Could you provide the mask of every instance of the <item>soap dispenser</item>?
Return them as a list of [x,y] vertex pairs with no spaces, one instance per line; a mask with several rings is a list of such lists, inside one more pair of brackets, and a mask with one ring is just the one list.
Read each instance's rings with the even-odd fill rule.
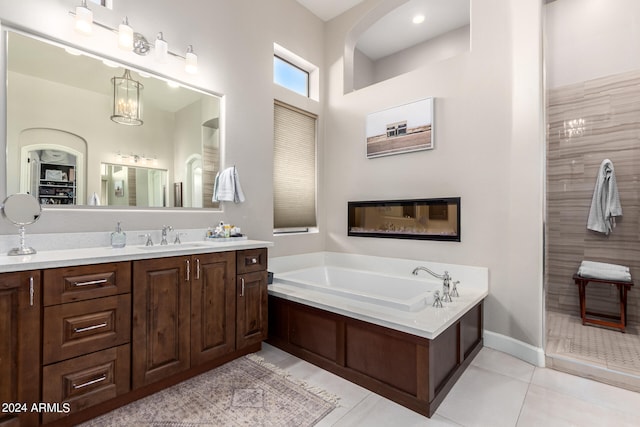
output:
[[121,227],[120,222],[118,222],[115,231],[111,233],[111,244],[112,248],[121,248],[125,247],[126,243],[126,233],[121,230]]

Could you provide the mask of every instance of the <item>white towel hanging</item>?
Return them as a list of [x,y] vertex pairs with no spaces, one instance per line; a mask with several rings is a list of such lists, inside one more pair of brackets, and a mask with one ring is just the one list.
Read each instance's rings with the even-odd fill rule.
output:
[[225,169],[217,174],[214,183],[214,190],[212,200],[213,202],[224,201],[232,201],[235,203],[240,203],[245,201],[245,197],[241,186],[238,173],[236,167],[234,166]]

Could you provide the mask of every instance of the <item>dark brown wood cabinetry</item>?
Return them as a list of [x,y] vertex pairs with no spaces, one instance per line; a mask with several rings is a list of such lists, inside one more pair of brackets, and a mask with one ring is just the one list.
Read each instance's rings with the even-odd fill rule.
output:
[[134,389],[187,369],[190,363],[189,347],[190,339],[189,319],[191,290],[186,276],[190,273],[190,257],[176,257],[155,259],[133,262],[133,278],[135,285],[133,294],[132,385]]
[[[42,270],[0,274],[0,402],[17,405],[0,412],[0,426],[72,426],[201,373],[241,356],[259,350],[267,332],[267,249],[255,249],[46,269]],[[50,405],[44,410],[32,410],[32,403]]]
[[269,342],[278,347],[424,415],[431,416],[435,411],[457,379],[482,347],[482,320],[483,302],[479,303],[435,338],[429,339],[413,335],[272,296],[269,300]]
[[155,259],[134,262],[134,304],[133,327],[133,388],[142,387],[208,361],[218,358],[235,350],[235,252],[223,252],[190,256]]
[[40,310],[41,292],[39,271],[29,271],[25,272],[0,274],[0,403],[14,406],[3,409],[0,413],[0,426],[29,426],[38,424],[38,413],[31,410],[31,405],[40,401]]
[[268,335],[268,318],[267,311],[268,305],[267,272],[267,249],[257,249],[253,250],[239,251],[237,257],[237,281],[236,286],[237,302],[236,347],[241,348],[260,342],[266,339]]
[[122,262],[43,270],[43,334],[42,403],[68,404],[68,410],[42,411],[42,423],[48,423],[99,404],[128,392],[130,387],[131,286],[131,262]]
[[221,252],[223,253],[202,254],[195,257],[195,275],[192,282],[191,291],[191,365],[195,366],[235,351],[235,345],[236,301],[234,289],[236,273],[234,252]]

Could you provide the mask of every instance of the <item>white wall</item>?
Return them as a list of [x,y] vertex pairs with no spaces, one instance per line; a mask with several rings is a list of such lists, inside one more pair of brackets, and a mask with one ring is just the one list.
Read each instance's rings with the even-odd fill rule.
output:
[[547,43],[545,47],[546,75],[546,85],[550,89],[609,75],[640,69],[640,35],[638,31],[640,11],[640,2],[635,0],[557,0],[546,5],[545,27]]
[[[471,52],[439,62],[428,64],[414,71],[345,95],[343,89],[343,56],[345,35],[374,7],[385,2],[370,0],[326,24],[326,60],[328,72],[325,148],[325,163],[330,166],[325,176],[327,223],[327,250],[483,266],[490,270],[490,293],[485,306],[485,328],[538,347],[542,346],[542,183],[543,149],[541,79],[541,2],[537,0],[474,0],[471,10]],[[347,201],[362,200],[461,196],[462,243],[347,237]],[[435,150],[370,159],[365,157],[365,122],[367,114],[431,96],[435,97]]]
[[[239,225],[251,238],[277,241],[272,254],[324,249],[321,234],[273,239],[272,186],[273,101],[276,92],[272,84],[273,42],[278,43],[324,69],[323,46],[323,22],[293,0],[271,0],[267,2],[250,0],[192,0],[187,4],[171,0],[143,1],[115,1],[114,11],[100,10],[93,5],[95,20],[117,27],[126,14],[133,28],[152,41],[158,31],[162,31],[172,50],[184,55],[187,45],[192,44],[199,60],[199,72],[195,77],[186,74],[177,60],[164,65],[156,65],[152,59],[121,51],[115,45],[114,35],[100,30],[90,38],[75,33],[72,28],[73,18],[68,14],[79,2],[75,0],[34,0],[4,1],[0,2],[0,19],[3,25],[12,24],[133,65],[140,69],[155,71],[174,79],[223,95],[223,121],[221,131],[224,142],[222,166],[236,164],[247,201],[242,204],[225,203],[221,213],[209,211],[118,211],[108,210],[92,211],[46,210],[38,223],[29,227],[29,233],[42,233],[50,231],[111,231],[116,221],[122,221],[124,229],[157,230],[165,223],[177,228],[205,228],[222,220]],[[0,234],[14,234],[14,228],[5,221],[0,221]],[[6,188],[5,176],[0,179],[0,188]],[[0,164],[4,164],[4,154],[0,154]],[[321,110],[323,99],[314,109]],[[0,118],[5,116],[0,106]]]

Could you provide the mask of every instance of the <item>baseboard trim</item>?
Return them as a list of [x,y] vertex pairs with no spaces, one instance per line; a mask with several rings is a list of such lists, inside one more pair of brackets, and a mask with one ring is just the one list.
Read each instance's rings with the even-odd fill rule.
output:
[[504,335],[489,331],[484,330],[484,345],[488,347],[508,354],[539,367],[545,367],[545,354],[543,349],[531,345]]

